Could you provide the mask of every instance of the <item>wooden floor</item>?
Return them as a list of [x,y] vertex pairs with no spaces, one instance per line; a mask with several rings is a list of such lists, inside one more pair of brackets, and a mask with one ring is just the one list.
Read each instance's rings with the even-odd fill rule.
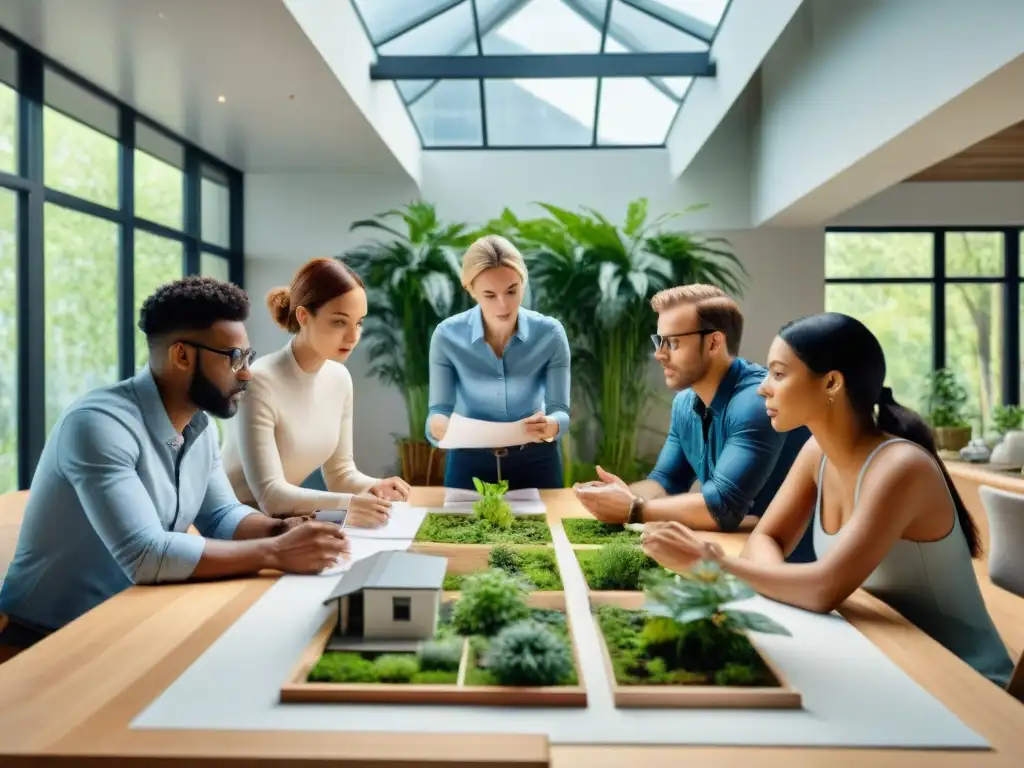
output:
[[[275,582],[276,573],[213,583],[133,588],[108,601],[52,637],[0,667],[0,764],[18,766],[64,765],[69,759],[88,758],[88,764],[149,765],[357,766],[535,766],[551,764],[563,768],[593,768],[757,765],[767,768],[804,766],[981,768],[1024,766],[1024,707],[878,601],[859,591],[839,609],[843,616],[910,675],[992,744],[992,751],[715,747],[617,747],[549,746],[542,737],[494,734],[459,738],[442,734],[397,734],[301,732],[150,731],[128,728],[132,719],[181,674],[211,644]],[[552,516],[584,514],[570,491],[544,492]],[[437,504],[439,489],[417,489],[414,504]],[[744,534],[719,534],[716,538],[732,552],[742,546]]]

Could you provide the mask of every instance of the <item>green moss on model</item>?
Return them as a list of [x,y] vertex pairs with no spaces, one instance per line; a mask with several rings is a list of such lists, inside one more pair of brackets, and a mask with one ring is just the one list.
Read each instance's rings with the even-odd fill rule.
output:
[[590,518],[564,518],[562,522],[563,527],[570,542],[574,544],[603,544],[613,539],[624,539],[628,541],[639,541],[640,533],[627,528],[623,525],[609,524]]
[[551,533],[544,517],[534,518],[518,517],[513,520],[509,528],[505,529],[493,527],[483,519],[468,515],[437,513],[429,513],[417,532],[416,540],[422,542],[465,544],[513,544],[518,545],[543,544],[551,541]]
[[598,591],[636,591],[642,588],[641,581],[642,575],[651,570],[661,570],[661,566],[641,550],[636,544],[624,539],[614,539],[598,549],[574,550],[590,589]]
[[[489,553],[488,564],[490,568],[498,569],[525,580],[529,588],[540,591],[561,591],[563,586],[558,569],[554,549],[542,547],[531,549],[514,549],[506,545],[496,545]],[[457,591],[461,589],[463,581],[470,574],[451,575],[445,577],[444,590]]]

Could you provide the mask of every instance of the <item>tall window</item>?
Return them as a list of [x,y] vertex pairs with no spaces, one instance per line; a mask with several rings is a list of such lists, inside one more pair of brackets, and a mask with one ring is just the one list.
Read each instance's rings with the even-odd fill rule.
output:
[[187,274],[205,274],[241,282],[243,271],[240,215],[241,174],[189,143],[137,115],[132,109],[29,48],[0,42],[0,493],[28,486],[49,432],[66,408],[89,390],[132,375],[148,361],[148,350],[137,326],[139,305],[159,286]]
[[1017,342],[1021,322],[1018,257],[1021,234],[1018,230],[973,230],[931,229],[910,231],[829,231],[826,235],[826,310],[847,313],[863,321],[878,337],[886,354],[887,382],[900,402],[923,413],[927,408],[928,374],[939,367],[953,370],[968,394],[967,416],[979,437],[991,428],[992,410],[998,405],[1020,402],[1020,362]]

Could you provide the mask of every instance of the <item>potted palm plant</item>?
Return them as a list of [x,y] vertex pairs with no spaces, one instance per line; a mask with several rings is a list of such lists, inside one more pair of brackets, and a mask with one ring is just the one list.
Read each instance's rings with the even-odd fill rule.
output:
[[656,318],[649,301],[661,289],[685,283],[711,283],[736,296],[741,295],[745,270],[721,238],[700,239],[688,231],[666,228],[672,219],[705,206],[694,206],[678,214],[663,215],[648,221],[648,201],[642,198],[629,203],[624,223],[618,226],[590,208],[576,213],[550,204],[539,204],[549,216],[523,220],[507,209],[487,226],[515,242],[528,262],[538,310],[561,319],[572,346],[574,388],[581,396],[597,426],[595,462],[629,482],[642,477],[644,465],[637,454],[638,441],[652,393],[649,371],[653,353],[649,335],[656,329]]
[[386,240],[374,240],[346,251],[342,259],[365,281],[370,310],[364,326],[364,335],[369,347],[370,371],[380,382],[397,387],[402,393],[407,410],[408,434],[397,438],[402,477],[413,486],[439,484],[444,476],[443,452],[434,450],[424,435],[428,406],[430,338],[438,322],[469,307],[469,299],[460,286],[461,255],[476,236],[465,224],[440,222],[433,204],[418,201],[352,224],[350,230],[369,230],[388,235]]

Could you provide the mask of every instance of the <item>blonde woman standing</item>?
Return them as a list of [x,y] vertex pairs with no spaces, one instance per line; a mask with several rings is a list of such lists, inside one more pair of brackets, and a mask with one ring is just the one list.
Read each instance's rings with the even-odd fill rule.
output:
[[[464,255],[461,281],[476,303],[473,308],[444,320],[435,329],[430,346],[429,410],[425,436],[435,447],[444,436],[451,416],[455,411],[466,417],[497,422],[511,422],[525,419],[532,442],[508,448],[501,460],[502,479],[509,481],[509,488],[563,488],[562,464],[557,440],[567,432],[569,424],[570,378],[570,349],[560,321],[521,306],[528,274],[521,253],[505,238],[490,234],[475,241]],[[447,452],[445,487],[472,489],[474,476],[486,482],[497,482],[497,464],[493,449],[457,449]]]

